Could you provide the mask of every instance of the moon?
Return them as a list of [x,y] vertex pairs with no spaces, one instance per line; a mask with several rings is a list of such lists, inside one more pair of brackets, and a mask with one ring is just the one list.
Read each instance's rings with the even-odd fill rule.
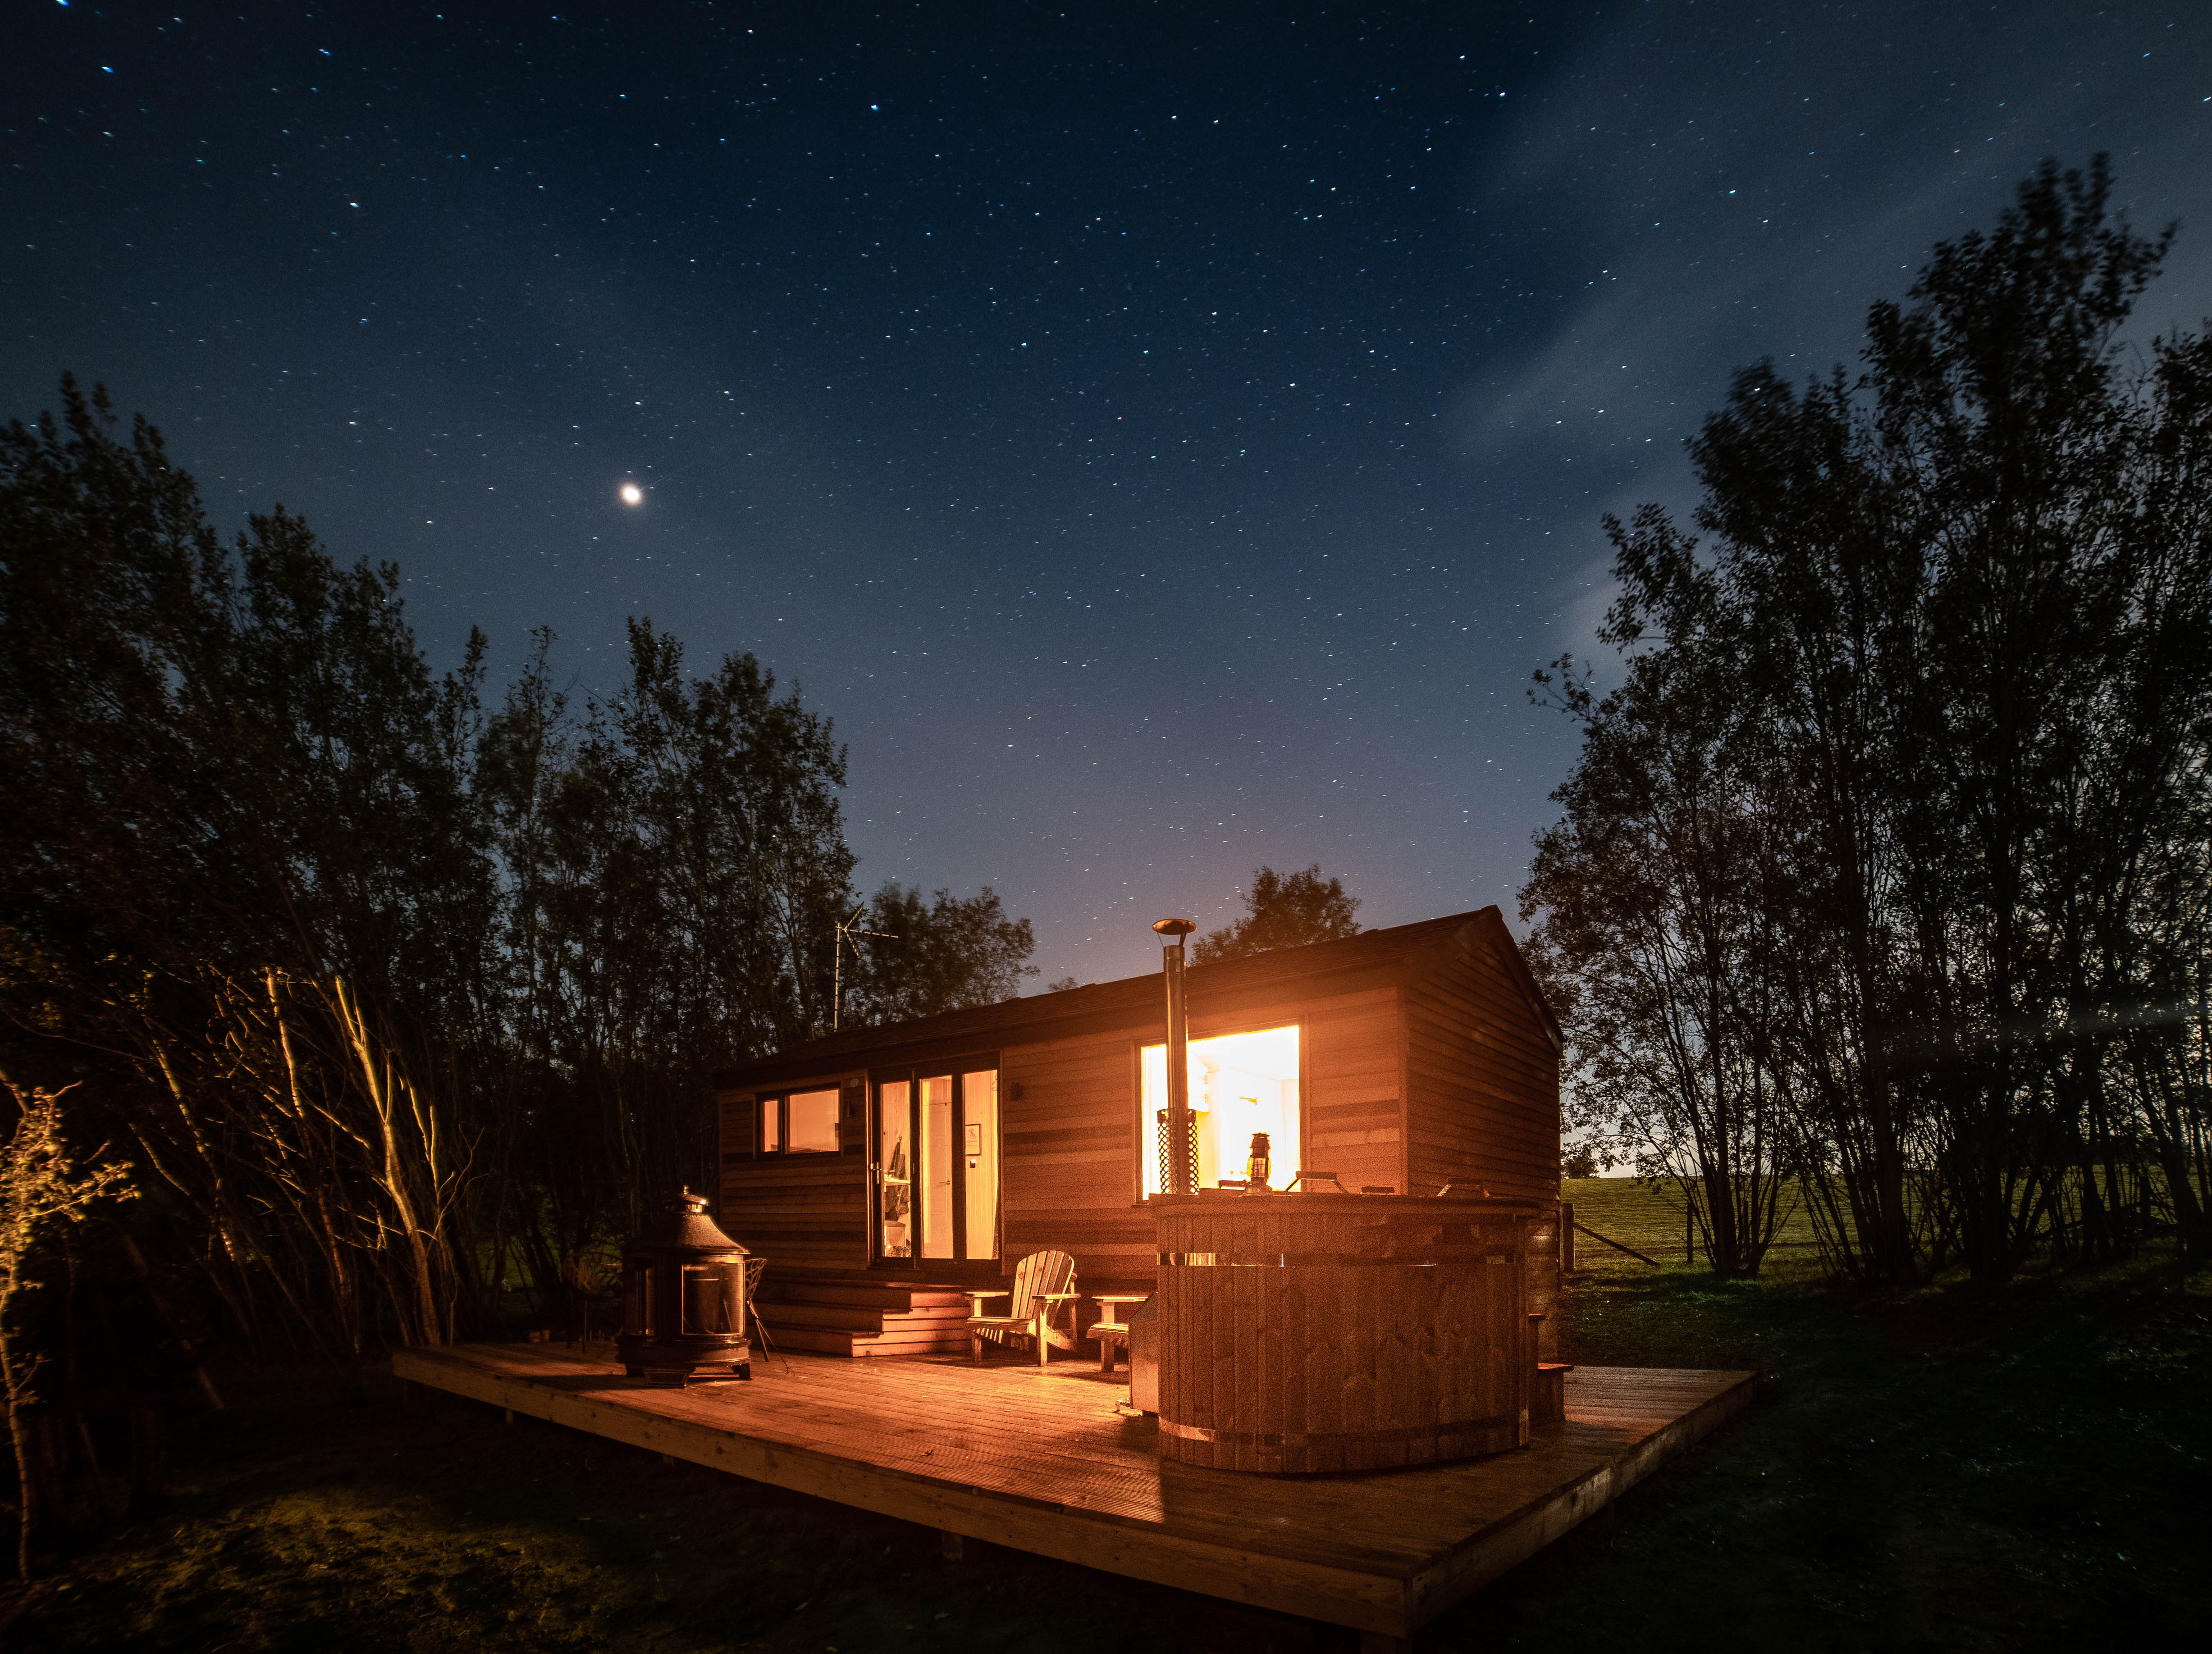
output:
[[640,486],[634,482],[624,482],[619,490],[620,497],[626,505],[636,506],[642,503],[643,492]]

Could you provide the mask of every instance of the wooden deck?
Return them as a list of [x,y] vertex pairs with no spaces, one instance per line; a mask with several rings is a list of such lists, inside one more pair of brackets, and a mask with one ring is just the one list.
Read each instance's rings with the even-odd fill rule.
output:
[[406,1379],[758,1481],[1013,1548],[1358,1629],[1376,1642],[1403,1636],[1555,1539],[1749,1403],[1753,1375],[1736,1372],[1583,1368],[1568,1375],[1566,1422],[1538,1426],[1529,1447],[1456,1464],[1324,1476],[1277,1477],[1199,1469],[1161,1460],[1153,1420],[1116,1411],[1127,1382],[1100,1376],[1094,1362],[1064,1360],[1043,1369],[1009,1356],[981,1369],[942,1358],[860,1361],[805,1354],[755,1360],[756,1380],[668,1390],[625,1378],[605,1353],[527,1344],[409,1349],[394,1356],[394,1374]]

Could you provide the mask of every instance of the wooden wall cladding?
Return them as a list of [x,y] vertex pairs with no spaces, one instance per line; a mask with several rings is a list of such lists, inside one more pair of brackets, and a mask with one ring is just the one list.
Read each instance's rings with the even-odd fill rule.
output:
[[751,1160],[757,1142],[757,1112],[753,1093],[726,1090],[717,1093],[720,1154],[719,1164],[726,1166],[735,1160]]
[[756,1154],[757,1117],[752,1093],[725,1093],[718,1094],[721,1146],[718,1221],[726,1233],[755,1253],[788,1269],[864,1269],[868,1263],[869,1184],[866,1156],[840,1154]]
[[[1071,1252],[1083,1288],[1151,1281],[1156,1275],[1153,1220],[1139,1204],[1137,1032],[1118,1032],[1002,1050],[1005,1264],[1009,1271],[1022,1255],[1049,1247]],[[1310,1003],[1223,1013],[1193,1012],[1193,1039],[1299,1021],[1304,1029],[1301,1104],[1306,1142],[1302,1156],[1277,1153],[1277,1177],[1309,1168],[1335,1172],[1349,1189],[1376,1183],[1402,1188],[1403,1120],[1398,990],[1384,988]]]
[[1074,1257],[1080,1289],[1152,1278],[1153,1221],[1137,1206],[1136,1039],[1128,1033],[1109,1033],[1005,1049],[1001,1052],[1003,1263],[1009,1274],[1021,1256],[1043,1249],[1066,1250]]
[[1386,1185],[1407,1194],[1399,990],[1387,988],[1321,1002],[1304,1015],[1304,1077],[1302,1090],[1305,1152],[1298,1166],[1278,1162],[1279,1179],[1298,1171],[1334,1172],[1346,1190],[1356,1192],[1364,1185]]
[[1443,949],[1407,989],[1408,1160],[1414,1187],[1485,1185],[1498,1197],[1550,1202],[1558,1197],[1559,1154],[1559,1061],[1547,1032],[1493,943],[1476,936],[1467,947]]

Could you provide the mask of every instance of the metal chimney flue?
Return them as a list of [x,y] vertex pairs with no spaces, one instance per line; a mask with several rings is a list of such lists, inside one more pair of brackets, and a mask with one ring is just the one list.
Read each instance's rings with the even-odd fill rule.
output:
[[1193,920],[1169,918],[1155,923],[1152,928],[1164,938],[1164,974],[1166,994],[1166,1060],[1168,1102],[1160,1144],[1161,1175],[1165,1193],[1187,1196],[1196,1191],[1198,1178],[1193,1118],[1189,1106],[1184,938],[1198,928]]

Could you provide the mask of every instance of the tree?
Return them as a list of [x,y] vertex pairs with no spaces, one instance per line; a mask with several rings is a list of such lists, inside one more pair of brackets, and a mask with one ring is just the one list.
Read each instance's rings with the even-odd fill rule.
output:
[[836,921],[849,910],[852,856],[841,833],[844,755],[831,725],[747,654],[729,655],[703,679],[686,672],[682,644],[647,621],[631,622],[628,682],[574,712],[547,677],[548,632],[484,731],[477,772],[504,875],[498,939],[512,1074],[513,1158],[495,1225],[514,1241],[539,1289],[573,1317],[587,1257],[635,1226],[670,1189],[705,1178],[713,1070],[828,1031]]
[[1634,659],[1625,688],[1599,702],[1571,676],[1560,687],[1566,707],[1585,720],[1585,746],[1573,776],[1556,794],[1565,819],[1540,834],[1522,912],[1544,918],[1530,947],[1530,963],[1565,1010],[1572,1075],[1567,1119],[1645,1176],[1676,1181],[1699,1225],[1716,1274],[1755,1275],[1785,1212],[1778,1009],[1765,986],[1765,956],[1774,941],[1764,836],[1772,825],[1752,781],[1761,766],[1736,748],[1730,706],[1680,649]]
[[23,1268],[42,1231],[56,1221],[77,1222],[96,1200],[131,1198],[127,1165],[108,1164],[78,1173],[62,1139],[61,1094],[38,1088],[27,1093],[0,1074],[18,1109],[18,1118],[8,1142],[0,1148],[0,1380],[18,1477],[18,1577],[29,1580],[31,1539],[39,1517],[40,1478],[35,1475],[23,1409],[37,1398],[32,1386],[41,1359],[23,1350],[9,1328],[8,1312],[19,1292],[39,1284],[24,1277]]
[[[106,394],[64,381],[62,416],[0,430],[0,1045],[83,1081],[83,1111],[150,1169],[135,1222],[148,1255],[182,1261],[238,1342],[351,1363],[380,1342],[437,1342],[502,1313],[516,1264],[544,1306],[575,1321],[602,1256],[672,1189],[711,1178],[712,1072],[825,1033],[832,1023],[837,923],[856,902],[841,814],[846,759],[831,721],[742,652],[695,676],[676,637],[633,617],[625,681],[576,705],[550,681],[548,632],[494,711],[482,706],[483,639],[472,633],[459,671],[434,674],[405,617],[395,566],[336,561],[301,520],[277,508],[225,546],[149,424],[119,437]],[[866,1016],[921,1015],[1016,992],[1033,942],[994,894],[929,900],[887,885],[869,928],[896,933],[858,986]]]
[[[2160,1205],[2191,1248],[2212,1247],[2197,1191],[2206,1163],[2203,997],[2212,718],[2212,395],[2206,342],[2179,335],[2127,356],[2118,336],[2172,237],[2141,238],[2108,211],[2112,182],[2101,157],[2083,175],[2041,167],[1991,231],[1939,245],[1903,304],[1873,307],[1864,371],[1791,387],[1764,364],[1744,371],[1694,442],[1704,548],[1649,506],[1626,528],[1609,518],[1620,590],[1603,637],[1623,654],[1626,688],[1601,707],[1524,900],[1578,1015],[1665,1051],[1670,1019],[1630,1016],[1613,960],[1584,939],[1656,908],[1683,935],[1698,924],[1700,890],[1651,884],[1670,863],[1596,856],[1680,779],[1681,746],[1626,737],[1694,726],[1731,815],[1745,825],[1729,904],[1757,944],[1729,962],[1705,1037],[1765,1052],[1784,1142],[1838,1266],[1875,1279],[1909,1280],[1960,1257],[1978,1280],[2002,1280],[2039,1245],[2110,1253]],[[1652,1086],[1624,1096],[1638,1118],[1662,1119],[1670,1097]]]
[[1231,924],[1206,934],[1194,944],[1193,962],[1200,964],[1243,957],[1256,953],[1346,937],[1358,933],[1361,927],[1352,917],[1361,902],[1346,893],[1339,879],[1322,880],[1318,863],[1285,876],[1264,865],[1255,870],[1245,898],[1247,915]]
[[[158,1169],[141,1223],[163,1230],[161,1253],[194,1258],[247,1342],[276,1338],[349,1360],[388,1312],[418,1339],[451,1319],[419,1312],[455,1288],[443,1270],[470,1254],[434,1232],[452,1196],[427,1146],[453,1148],[489,1029],[484,986],[494,885],[469,782],[482,642],[473,636],[460,673],[434,677],[403,616],[392,566],[338,567],[295,517],[259,515],[228,549],[205,522],[195,488],[142,420],[122,444],[104,396],[64,381],[64,415],[0,434],[0,1008],[40,1061],[87,1076],[87,1109]],[[396,1085],[416,1127],[397,1129]]]
[[890,882],[880,888],[866,908],[862,928],[878,934],[866,939],[847,1015],[856,1024],[893,1022],[1004,1001],[1017,996],[1022,978],[1037,973],[1026,961],[1035,947],[1030,921],[1006,918],[1000,897],[987,885],[975,897],[961,899],[941,888],[926,903],[921,892]]

